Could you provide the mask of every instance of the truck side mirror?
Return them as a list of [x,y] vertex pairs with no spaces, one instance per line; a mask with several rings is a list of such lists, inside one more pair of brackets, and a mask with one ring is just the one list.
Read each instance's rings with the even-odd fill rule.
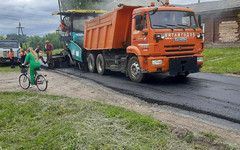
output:
[[198,17],[199,28],[200,27],[202,29],[201,16],[200,14]]
[[138,15],[134,17],[136,21],[136,30],[141,30],[139,31],[143,30],[144,26],[142,24],[143,16],[142,15]]

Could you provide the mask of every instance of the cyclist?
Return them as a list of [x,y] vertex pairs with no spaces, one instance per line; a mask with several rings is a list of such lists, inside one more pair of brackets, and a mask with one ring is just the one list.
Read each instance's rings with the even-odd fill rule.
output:
[[36,70],[40,68],[40,64],[39,59],[37,55],[34,51],[32,47],[28,48],[28,51],[30,51],[30,53],[28,53],[25,59],[25,61],[23,65],[27,65],[25,64],[30,63],[30,75],[31,85],[34,85],[34,75],[37,74]]

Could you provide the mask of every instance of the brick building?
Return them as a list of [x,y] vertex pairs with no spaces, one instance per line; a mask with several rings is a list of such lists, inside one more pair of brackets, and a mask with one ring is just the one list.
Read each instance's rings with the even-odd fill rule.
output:
[[204,25],[205,31],[205,47],[240,47],[240,0],[222,0],[220,1],[206,2],[188,5],[185,7],[187,7],[194,10],[197,15],[201,15],[202,19],[202,24]]

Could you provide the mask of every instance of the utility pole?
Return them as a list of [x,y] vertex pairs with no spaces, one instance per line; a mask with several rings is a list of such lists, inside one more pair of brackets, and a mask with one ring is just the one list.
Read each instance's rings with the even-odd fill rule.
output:
[[[21,33],[23,37],[24,33],[23,35],[23,28],[25,27],[22,27],[20,22],[19,21],[19,26],[15,28],[19,29],[18,30],[18,34],[19,40],[20,42],[20,35]],[[26,47],[27,48],[26,42],[24,42]],[[22,45],[22,43],[19,44]]]
[[198,0],[198,3],[200,3],[200,0]]
[[[58,0],[59,10],[59,12],[62,12],[62,1],[60,0]],[[60,15],[60,20],[62,20],[62,15]]]

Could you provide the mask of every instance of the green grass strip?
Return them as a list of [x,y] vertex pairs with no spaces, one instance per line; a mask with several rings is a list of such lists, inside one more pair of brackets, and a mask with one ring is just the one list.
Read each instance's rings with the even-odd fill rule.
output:
[[204,55],[204,65],[202,69],[201,70],[202,72],[215,73],[220,74],[233,73],[237,71],[240,71],[240,49],[234,48],[230,49],[232,48],[227,49],[225,48],[213,48],[211,49],[205,49],[203,53]]
[[[52,55],[56,55],[60,54],[63,49],[63,48],[59,49],[55,49],[52,51]],[[41,53],[40,56],[48,56],[44,53]]]
[[11,68],[11,66],[2,66],[4,67],[0,67],[0,72],[6,72],[19,71],[20,73],[20,69],[19,66],[15,66],[15,68]]
[[183,141],[178,140],[174,134],[170,133],[166,125],[150,117],[141,115],[135,112],[130,111],[123,108],[108,105],[97,102],[93,102],[65,97],[40,95],[39,94],[22,92],[0,92],[0,149],[83,149],[134,149],[138,150],[145,149],[190,149],[191,146],[188,145]]

